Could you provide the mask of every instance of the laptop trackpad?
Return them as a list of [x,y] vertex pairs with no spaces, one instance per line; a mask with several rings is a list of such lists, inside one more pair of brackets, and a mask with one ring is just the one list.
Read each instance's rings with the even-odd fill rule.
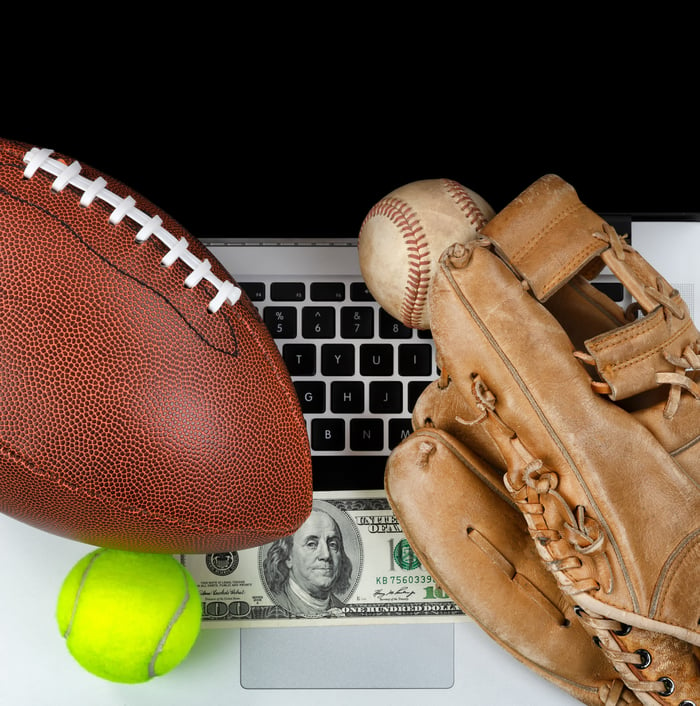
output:
[[305,689],[382,688],[451,688],[454,680],[454,626],[450,624],[397,624],[393,625],[241,629],[241,686],[250,689],[301,688]]

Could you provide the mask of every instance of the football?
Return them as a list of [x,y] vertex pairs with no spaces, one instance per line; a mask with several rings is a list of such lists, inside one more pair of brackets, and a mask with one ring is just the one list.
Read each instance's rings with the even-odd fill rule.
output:
[[250,300],[210,252],[170,216],[120,182],[65,155],[0,138],[0,510],[18,520],[64,537],[103,547],[165,553],[209,553],[258,546],[294,532],[312,511],[311,462],[304,420],[291,379],[274,342]]

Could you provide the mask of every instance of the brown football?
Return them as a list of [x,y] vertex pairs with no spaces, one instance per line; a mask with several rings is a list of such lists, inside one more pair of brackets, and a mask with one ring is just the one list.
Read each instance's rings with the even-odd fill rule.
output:
[[257,311],[230,275],[200,243],[171,217],[119,182],[68,157],[12,141],[0,140],[0,510],[14,518],[59,535],[98,546],[168,553],[205,553],[254,547],[294,532],[312,510],[311,463],[304,421],[289,374]]

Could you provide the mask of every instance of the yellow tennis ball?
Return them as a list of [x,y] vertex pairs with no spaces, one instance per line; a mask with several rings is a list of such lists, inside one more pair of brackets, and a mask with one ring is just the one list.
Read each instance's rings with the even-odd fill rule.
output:
[[201,602],[197,586],[188,571],[170,555],[139,553],[99,548],[82,558],[67,575],[60,591],[57,607],[57,617],[59,628],[73,657],[88,671],[107,680],[125,683],[139,683],[164,674],[179,664],[187,655],[197,639],[201,625]]

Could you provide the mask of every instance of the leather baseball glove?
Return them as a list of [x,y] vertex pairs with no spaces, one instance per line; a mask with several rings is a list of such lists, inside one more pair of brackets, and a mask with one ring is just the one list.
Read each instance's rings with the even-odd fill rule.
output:
[[641,703],[622,683],[616,671],[576,618],[574,605],[559,589],[556,582],[541,561],[519,510],[503,486],[501,472],[470,449],[470,444],[479,431],[460,422],[469,411],[452,384],[434,383],[423,392],[414,411],[414,433],[392,453],[386,474],[388,496],[405,535],[419,559],[448,595],[494,640],[530,669],[589,706],[623,706]]
[[[682,297],[610,225],[582,204],[572,186],[552,175],[541,178],[484,226],[481,238],[446,249],[430,289],[430,320],[442,376],[436,386],[449,402],[439,402],[435,389],[421,404],[413,435],[394,451],[387,466],[386,489],[402,526],[447,592],[508,648],[585,703],[700,704],[700,421],[700,337]],[[544,617],[543,642],[529,623],[535,613],[511,612],[513,587],[476,594],[467,575],[487,573],[472,546],[477,541],[492,553],[491,563],[524,575],[572,625],[571,611],[618,677],[583,664],[567,673],[571,658],[582,642],[580,635],[558,642]],[[616,275],[636,303],[625,312],[590,283],[605,265]],[[476,491],[466,488],[488,477],[489,503],[468,502]],[[518,544],[526,534],[546,574],[535,573],[536,561]],[[462,533],[459,551],[447,551],[447,543]],[[432,505],[422,506],[421,494],[431,493]],[[437,512],[455,525],[431,521]],[[508,537],[513,543],[506,552],[501,548]],[[520,526],[511,512],[515,507],[520,514]],[[562,600],[551,593],[554,581]]]

